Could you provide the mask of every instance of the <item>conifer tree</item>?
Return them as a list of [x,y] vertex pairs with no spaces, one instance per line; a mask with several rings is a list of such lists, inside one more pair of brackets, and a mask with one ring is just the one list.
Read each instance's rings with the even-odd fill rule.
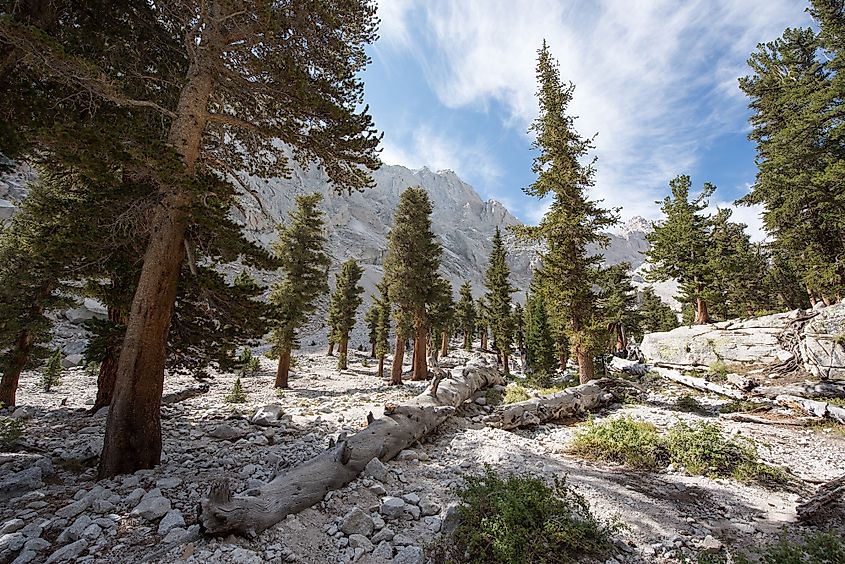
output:
[[378,319],[375,344],[375,353],[378,360],[377,374],[379,378],[384,376],[384,363],[385,357],[390,351],[389,341],[391,312],[391,305],[389,299],[389,290],[386,279],[382,279],[376,287],[379,293],[374,298],[374,306],[378,313]]
[[523,307],[519,302],[515,302],[514,305],[512,317],[513,321],[512,322],[514,329],[514,339],[515,345],[520,354],[524,354],[525,348],[525,316]]
[[525,340],[526,356],[526,371],[542,379],[554,373],[557,361],[555,353],[555,344],[552,338],[547,316],[546,307],[542,297],[536,294],[530,294],[527,299]]
[[[110,114],[119,119],[102,132],[117,138],[112,147],[134,166],[121,167],[122,160],[105,161],[102,168],[121,169],[131,176],[150,178],[156,187],[157,197],[138,202],[147,234],[138,283],[128,316],[99,473],[101,478],[155,466],[159,461],[161,449],[159,406],[163,383],[167,338],[182,267],[191,246],[184,244],[191,224],[202,217],[206,205],[217,198],[196,181],[205,173],[235,179],[234,170],[262,177],[285,176],[289,170],[289,146],[298,164],[320,163],[333,184],[349,191],[372,185],[369,171],[379,166],[376,148],[380,139],[362,102],[363,84],[358,75],[369,60],[364,47],[376,39],[375,5],[369,1],[272,3],[257,8],[237,2],[186,0],[175,5],[169,3],[107,2],[92,11],[86,3],[54,3],[61,10],[58,18],[30,18],[30,10],[12,10],[0,22],[0,44],[14,52],[3,60],[0,100],[0,113],[5,117],[0,149],[10,157],[55,150],[54,140],[72,141],[94,115]],[[122,124],[138,115],[148,124],[142,131]]]
[[515,291],[509,280],[509,268],[506,261],[506,252],[499,228],[497,226],[492,240],[493,246],[489,260],[489,264],[485,276],[485,283],[488,290],[487,297],[489,320],[493,335],[493,344],[503,368],[505,375],[509,374],[509,359],[513,341],[513,322],[511,300],[511,294]]
[[483,352],[488,352],[488,341],[489,333],[488,329],[489,325],[489,307],[483,295],[476,300],[475,311],[475,319],[476,325],[475,330],[480,336],[480,347]]
[[597,280],[601,255],[590,255],[588,245],[605,246],[608,239],[602,232],[617,222],[617,216],[587,198],[587,191],[594,185],[595,159],[587,164],[583,162],[593,147],[591,139],[582,138],[575,129],[573,117],[566,114],[573,95],[574,85],[562,83],[557,64],[544,41],[539,53],[536,71],[538,86],[539,115],[530,128],[536,136],[532,148],[539,150],[531,168],[538,178],[524,192],[539,198],[552,197],[550,208],[538,226],[521,228],[515,231],[521,236],[545,242],[546,250],[541,253],[542,267],[534,274],[538,286],[548,304],[554,304],[554,313],[578,360],[581,383],[594,377],[594,356],[601,348],[601,327],[596,308],[596,298],[592,289]]
[[712,296],[713,280],[714,275],[707,260],[707,252],[710,229],[710,218],[702,213],[715,189],[713,185],[706,183],[699,194],[690,200],[691,181],[689,176],[681,175],[670,181],[671,196],[667,196],[661,203],[661,210],[666,218],[661,223],[655,224],[652,232],[646,235],[651,247],[646,255],[652,266],[645,277],[650,281],[678,280],[681,291],[680,302],[693,305],[695,312],[695,324],[709,323],[710,318],[707,301],[708,295]]
[[470,282],[466,281],[461,286],[459,293],[459,299],[455,307],[455,322],[458,328],[463,333],[463,348],[469,352],[471,349],[472,343],[475,332],[476,316],[476,312],[474,300],[472,294],[472,286]]
[[429,333],[429,346],[432,358],[436,363],[439,356],[447,356],[449,338],[454,320],[455,309],[452,292],[452,287],[448,280],[438,275],[434,281],[435,291],[434,300],[430,306],[429,317],[430,328]]
[[41,387],[44,392],[50,392],[53,386],[58,386],[60,382],[62,370],[61,360],[62,361],[61,351],[57,349],[50,357],[48,362],[42,372]]
[[427,378],[426,344],[429,322],[428,317],[429,307],[436,299],[437,289],[433,282],[437,275],[442,249],[431,229],[431,218],[432,206],[426,191],[420,187],[410,187],[403,192],[396,210],[393,227],[389,234],[387,255],[385,261],[385,276],[389,286],[390,302],[397,312],[396,346],[393,363],[391,384],[400,384],[404,351],[404,342],[408,335],[406,327],[412,324],[414,336],[414,353],[413,380],[423,380]]
[[292,348],[297,345],[297,333],[304,325],[316,307],[316,299],[328,290],[327,275],[330,260],[325,251],[326,240],[323,230],[323,213],[317,208],[323,198],[319,193],[296,197],[296,209],[291,212],[288,225],[279,227],[279,239],[273,244],[273,248],[281,262],[284,278],[273,286],[269,301],[275,309],[274,350],[279,358],[275,388],[287,388]]
[[335,281],[335,290],[331,297],[329,318],[332,322],[331,331],[335,336],[338,347],[338,369],[343,370],[347,369],[348,342],[349,333],[355,324],[357,310],[362,302],[361,294],[365,290],[358,284],[363,274],[363,270],[353,258],[342,264]]
[[365,314],[364,320],[368,329],[368,337],[371,348],[370,354],[371,358],[376,358],[376,345],[378,338],[378,334],[380,314],[380,309],[375,299]]
[[630,263],[625,262],[604,268],[601,273],[599,297],[599,307],[608,332],[609,340],[609,352],[615,354],[626,350],[629,336],[639,334],[640,317],[637,308],[637,292],[633,285],[629,274]]
[[641,302],[639,306],[640,324],[643,334],[669,331],[679,326],[678,319],[676,313],[657,296],[651,286],[648,286],[642,290],[641,298]]

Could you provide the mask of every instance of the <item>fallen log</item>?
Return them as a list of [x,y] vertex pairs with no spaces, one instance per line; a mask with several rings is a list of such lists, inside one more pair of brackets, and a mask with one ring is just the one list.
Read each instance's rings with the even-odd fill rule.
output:
[[329,449],[312,459],[279,475],[270,482],[261,487],[255,496],[233,496],[228,479],[219,480],[213,484],[207,498],[202,500],[199,521],[207,532],[218,535],[232,533],[254,535],[282,520],[289,514],[296,513],[321,501],[328,491],[338,489],[356,478],[368,463],[375,458],[385,461],[392,459],[401,451],[430,433],[478,390],[504,382],[502,375],[483,358],[452,370],[449,378],[441,380],[433,392],[431,387],[405,404],[385,406],[385,417],[369,418],[367,427],[348,437],[341,435],[336,443],[331,441]]
[[814,400],[790,395],[781,395],[776,397],[776,401],[780,404],[792,407],[796,407],[819,418],[829,418],[839,423],[845,424],[845,408],[833,405],[827,402]]
[[721,419],[725,419],[733,421],[760,424],[775,425],[798,426],[808,426],[815,420],[812,418],[800,417],[802,418],[786,417],[780,418],[757,415],[746,413],[726,413],[719,416]]
[[578,415],[607,403],[612,396],[599,381],[594,381],[548,395],[535,397],[524,401],[502,406],[483,420],[487,425],[507,430],[525,426],[536,425],[545,422]]
[[781,395],[788,395],[814,399],[835,397],[833,398],[845,398],[845,381],[841,380],[829,380],[825,381],[807,381],[781,386],[761,387],[756,389],[756,393],[760,394],[773,399]]
[[171,404],[181,402],[208,392],[210,388],[208,384],[202,384],[195,387],[185,389],[178,392],[167,394],[162,397],[161,404]]
[[813,522],[823,517],[826,509],[830,508],[842,499],[845,489],[845,474],[835,479],[822,484],[813,495],[797,505],[796,510],[798,521],[805,523]]
[[746,394],[740,391],[722,386],[698,377],[688,376],[682,374],[678,371],[659,367],[655,367],[651,370],[657,373],[661,376],[675,382],[701,391],[710,392],[734,399],[746,399]]

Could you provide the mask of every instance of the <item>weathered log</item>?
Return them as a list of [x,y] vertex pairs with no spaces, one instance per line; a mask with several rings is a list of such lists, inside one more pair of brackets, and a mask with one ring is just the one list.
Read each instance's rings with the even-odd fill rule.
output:
[[735,373],[728,373],[725,380],[731,385],[739,390],[746,392],[750,391],[755,388],[758,384],[751,379]]
[[826,509],[830,508],[835,504],[840,501],[845,493],[845,475],[844,475],[825,483],[820,486],[813,495],[797,505],[796,510],[799,521],[805,523],[816,521],[818,518],[823,517]]
[[426,436],[442,423],[477,390],[504,382],[500,373],[483,358],[466,366],[453,368],[450,378],[441,380],[433,394],[431,387],[405,404],[385,406],[385,417],[373,419],[365,428],[349,437],[343,436],[326,451],[308,461],[281,474],[264,486],[253,496],[232,496],[228,480],[217,481],[212,487],[208,497],[201,502],[200,522],[207,532],[214,534],[241,533],[253,535],[279,522],[289,514],[296,513],[321,501],[328,492],[339,488],[356,478],[372,459],[390,460],[407,447]]
[[746,413],[727,413],[720,415],[720,418],[733,421],[760,424],[775,425],[798,426],[806,426],[811,424],[815,419],[803,417],[799,418],[789,417],[769,417]]
[[702,378],[684,375],[675,370],[657,367],[651,369],[663,377],[675,382],[701,391],[710,392],[734,399],[746,399],[746,394],[738,390],[731,389],[708,381]]
[[558,392],[503,406],[483,419],[487,425],[504,429],[512,429],[525,426],[535,425],[548,421],[574,416],[599,407],[605,403],[612,397],[596,380]]
[[760,387],[755,392],[773,399],[780,395],[788,395],[814,399],[835,397],[836,398],[845,398],[845,380],[827,380],[825,381],[806,381],[782,386]]
[[775,399],[779,404],[798,408],[819,418],[829,418],[839,423],[845,424],[845,408],[839,407],[824,401],[820,401],[789,395],[780,395]]
[[164,395],[161,401],[162,404],[169,404],[178,403],[203,394],[209,391],[209,385],[205,384],[201,384],[201,385],[176,392]]

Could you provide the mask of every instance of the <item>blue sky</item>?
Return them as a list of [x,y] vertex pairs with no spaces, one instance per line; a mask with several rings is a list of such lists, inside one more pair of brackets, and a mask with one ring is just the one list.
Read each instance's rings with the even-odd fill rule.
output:
[[[638,215],[657,220],[660,211],[654,201],[666,196],[668,181],[677,174],[690,174],[696,187],[708,180],[718,186],[712,205],[727,206],[747,191],[755,176],[754,147],[748,140],[747,100],[737,87],[737,78],[747,73],[746,60],[758,42],[775,40],[786,27],[810,25],[803,0],[410,0],[379,0],[380,40],[370,49],[373,61],[365,74],[366,96],[378,128],[385,132],[382,157],[387,164],[454,170],[484,197],[500,200],[522,221],[533,224],[541,217],[546,205],[521,193],[533,181],[531,140],[526,131],[536,113],[534,70],[537,50],[545,37],[560,65],[561,77],[576,84],[571,112],[579,117],[575,125],[583,136],[596,134],[597,173],[593,197],[622,208],[622,220]],[[748,224],[756,239],[760,237],[759,209],[738,208],[734,218]]]

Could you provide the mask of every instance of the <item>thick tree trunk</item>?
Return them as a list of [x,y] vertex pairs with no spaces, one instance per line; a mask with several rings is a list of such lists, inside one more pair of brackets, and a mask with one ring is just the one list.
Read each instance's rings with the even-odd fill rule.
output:
[[30,331],[24,329],[19,336],[14,349],[10,354],[8,364],[4,372],[0,381],[0,402],[5,406],[16,406],[16,391],[18,386],[20,375],[27,364],[34,340]]
[[616,323],[616,351],[622,351],[626,350],[627,346],[627,341],[626,337],[622,323]]
[[481,332],[481,349],[484,353],[488,351],[488,338],[486,326]]
[[594,379],[594,375],[595,371],[593,354],[589,351],[585,351],[579,348],[576,348],[576,355],[579,367],[579,379],[581,384],[584,384]]
[[418,318],[415,322],[414,359],[412,380],[417,381],[426,380],[428,376],[427,369],[426,346],[428,332],[422,320]]
[[597,382],[591,382],[548,395],[534,398],[500,407],[492,414],[484,418],[484,422],[488,425],[504,429],[512,429],[525,426],[529,426],[582,414],[590,410],[598,408],[611,398]]
[[379,355],[378,357],[378,361],[377,376],[381,379],[384,375],[384,364],[385,356],[383,355]]
[[347,369],[348,365],[348,336],[341,336],[339,344],[338,369],[343,370]]
[[392,364],[390,385],[403,385],[402,376],[405,348],[405,337],[397,333],[395,341],[395,350]]
[[[150,233],[139,280],[132,304],[119,360],[114,395],[108,417],[98,475],[100,479],[153,467],[160,462],[161,445],[160,404],[163,387],[166,342],[175,301],[181,266],[185,250],[186,214],[191,204],[191,193],[181,186],[162,187],[157,210],[150,219]],[[198,59],[214,55],[211,49],[197,50],[196,59],[190,64],[168,135],[168,142],[182,158],[187,175],[194,176],[202,142],[202,134],[207,121],[207,108],[212,89],[211,66]]]
[[285,349],[280,352],[275,383],[276,388],[286,389],[290,386],[288,385],[291,355],[291,351],[289,347],[285,347]]
[[569,358],[569,353],[568,349],[564,349],[558,354],[559,370],[563,372],[566,370]]
[[450,334],[446,331],[441,332],[441,337],[440,356],[444,357],[448,356],[449,335]]
[[107,348],[105,355],[101,361],[98,377],[97,386],[97,394],[95,402],[90,411],[94,413],[103,407],[110,406],[114,393],[114,388],[117,374],[120,351],[120,346],[112,345]]
[[696,298],[696,309],[695,324],[705,324],[710,322],[710,318],[706,302],[701,298]]
[[333,356],[334,348],[335,344],[334,341],[330,340],[328,346],[327,356]]
[[845,475],[829,481],[821,485],[812,496],[801,502],[796,507],[796,513],[798,517],[798,521],[804,523],[815,523],[820,524],[829,521],[833,510],[842,500],[845,495]]
[[478,390],[505,382],[494,368],[480,364],[476,364],[452,369],[450,378],[443,380],[434,392],[430,385],[425,392],[403,405],[385,407],[385,417],[370,420],[366,428],[349,437],[341,435],[337,443],[331,442],[329,449],[316,457],[278,476],[262,488],[257,496],[232,496],[228,480],[217,481],[212,487],[207,498],[202,500],[200,522],[208,533],[219,535],[234,533],[255,535],[290,515],[322,501],[327,492],[338,489],[356,478],[368,463],[375,458],[387,461],[434,430]]

